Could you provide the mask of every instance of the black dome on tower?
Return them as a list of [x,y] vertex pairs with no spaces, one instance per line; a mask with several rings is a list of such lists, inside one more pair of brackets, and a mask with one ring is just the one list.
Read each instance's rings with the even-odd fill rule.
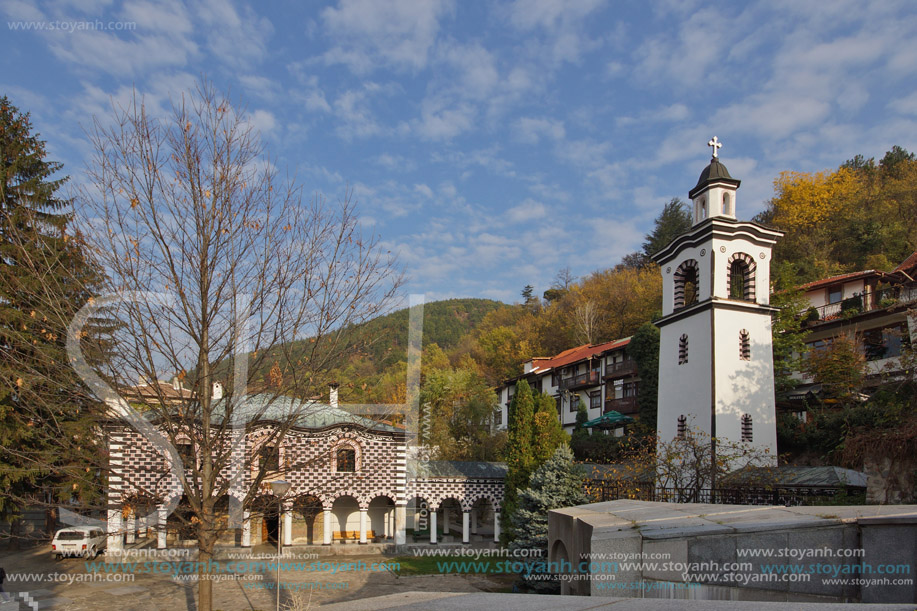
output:
[[730,184],[738,188],[741,181],[731,177],[725,165],[720,162],[718,158],[712,158],[709,164],[705,168],[700,175],[697,184],[689,193],[689,198],[692,199],[709,184],[717,182]]

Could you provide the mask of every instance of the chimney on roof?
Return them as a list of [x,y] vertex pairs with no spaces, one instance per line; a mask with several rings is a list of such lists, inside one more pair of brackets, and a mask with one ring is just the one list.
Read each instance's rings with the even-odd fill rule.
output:
[[172,382],[172,386],[173,390],[178,391],[180,390],[180,381],[178,377],[179,376],[173,376]]
[[218,382],[214,382],[212,386],[212,392],[211,399],[215,401],[222,399],[223,395],[223,389],[222,384]]
[[330,384],[329,389],[329,405],[332,407],[339,407],[338,393],[338,389],[339,385],[335,382]]
[[534,359],[533,359],[524,363],[524,373],[529,373],[534,367]]

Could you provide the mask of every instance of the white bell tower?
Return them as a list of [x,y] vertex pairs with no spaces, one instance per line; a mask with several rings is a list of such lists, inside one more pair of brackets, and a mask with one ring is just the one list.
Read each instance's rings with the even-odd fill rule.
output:
[[736,221],[736,193],[741,181],[732,178],[718,158],[719,140],[715,137],[707,144],[713,148],[713,157],[689,195],[693,204],[694,224],[691,230],[679,236],[653,257],[663,273],[663,317],[656,323],[660,328],[660,341],[657,431],[660,441],[669,441],[696,428],[717,439],[746,443],[758,450],[767,450],[776,465],[776,416],[774,390],[771,323],[773,308],[769,306],[769,270],[772,247],[783,233],[753,222]]

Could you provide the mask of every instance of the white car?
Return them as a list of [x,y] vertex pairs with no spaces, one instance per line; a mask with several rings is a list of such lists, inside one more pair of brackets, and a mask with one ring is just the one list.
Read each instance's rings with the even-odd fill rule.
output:
[[93,558],[105,549],[107,540],[105,532],[97,526],[74,526],[58,530],[51,543],[52,553],[58,560],[65,556],[80,556],[88,559]]

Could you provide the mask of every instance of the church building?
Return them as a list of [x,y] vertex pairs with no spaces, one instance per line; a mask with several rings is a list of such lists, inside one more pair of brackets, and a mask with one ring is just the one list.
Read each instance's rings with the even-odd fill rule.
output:
[[660,329],[660,341],[657,434],[662,442],[687,435],[694,429],[721,440],[745,443],[776,458],[776,426],[771,325],[772,308],[769,303],[771,249],[783,233],[753,222],[737,220],[737,191],[741,182],[731,176],[718,157],[719,142],[715,136],[710,142],[714,154],[689,195],[693,208],[693,227],[654,256],[663,276],[663,317],[656,323]]

